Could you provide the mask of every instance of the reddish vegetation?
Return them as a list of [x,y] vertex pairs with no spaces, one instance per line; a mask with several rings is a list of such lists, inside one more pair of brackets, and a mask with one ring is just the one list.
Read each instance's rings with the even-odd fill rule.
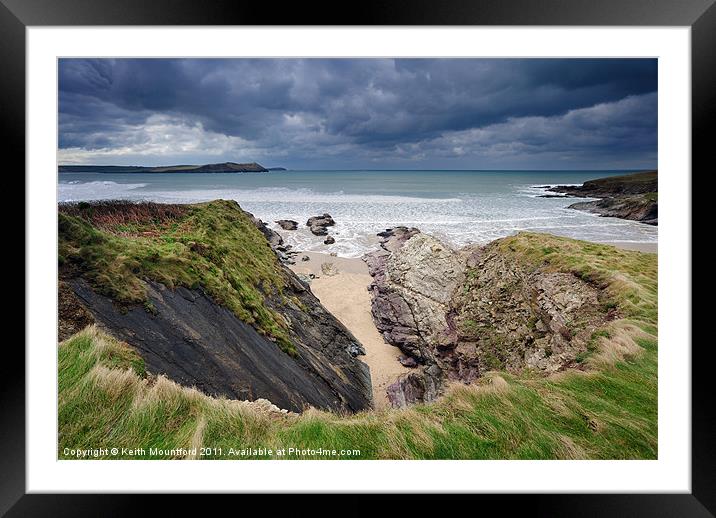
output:
[[[90,205],[84,202],[74,203],[64,203],[59,205],[59,211],[67,215],[81,217],[100,229],[112,231],[121,225],[135,225],[139,226],[154,225],[162,225],[173,222],[185,215],[188,209],[185,205],[173,204],[163,204],[147,202],[137,202],[111,200],[94,202]],[[145,231],[139,233],[155,235],[153,231]]]

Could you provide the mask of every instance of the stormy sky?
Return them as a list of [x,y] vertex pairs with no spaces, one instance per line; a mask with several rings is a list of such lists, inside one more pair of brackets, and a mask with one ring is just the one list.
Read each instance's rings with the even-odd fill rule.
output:
[[63,59],[59,61],[59,164],[161,165],[256,161],[264,165],[298,169],[442,169],[610,169],[653,168],[657,166],[657,60],[651,59]]

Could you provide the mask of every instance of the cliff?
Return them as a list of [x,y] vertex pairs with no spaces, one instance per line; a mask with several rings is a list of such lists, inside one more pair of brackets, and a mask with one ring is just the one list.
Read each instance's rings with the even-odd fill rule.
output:
[[559,186],[548,188],[549,191],[565,194],[569,196],[591,198],[599,198],[598,200],[573,203],[569,208],[587,211],[605,216],[634,220],[653,225],[658,225],[658,171],[650,171],[628,175],[604,178],[587,181],[581,186]]
[[309,406],[339,411],[353,412],[371,407],[371,387],[368,367],[357,358],[364,350],[349,331],[322,307],[305,284],[283,265],[267,239],[271,231],[232,201],[218,201],[194,205],[112,202],[59,205],[60,340],[94,322],[138,351],[152,375],[163,374],[182,385],[195,386],[208,395],[250,400],[265,398],[284,409],[300,411]]

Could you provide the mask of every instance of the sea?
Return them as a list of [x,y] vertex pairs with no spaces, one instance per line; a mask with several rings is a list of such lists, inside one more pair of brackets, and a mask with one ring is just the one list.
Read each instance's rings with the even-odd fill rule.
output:
[[[586,180],[622,174],[626,171],[493,171],[441,170],[379,171],[375,170],[323,171],[302,170],[261,173],[222,173],[204,174],[170,173],[59,173],[58,202],[118,199],[154,201],[164,203],[190,203],[221,199],[231,199],[281,233],[286,243],[301,251],[335,252],[341,257],[359,257],[378,246],[377,232],[400,225],[418,228],[456,247],[474,243],[482,244],[524,230],[541,232],[597,242],[626,243],[657,243],[658,227],[621,219],[602,217],[566,207],[579,199],[565,197],[545,198],[547,185],[581,185]],[[337,242],[329,246],[323,244],[323,238],[312,235],[305,225],[307,218],[328,212],[337,223],[329,231]],[[300,222],[298,231],[284,231],[274,222],[280,219],[291,219]]]

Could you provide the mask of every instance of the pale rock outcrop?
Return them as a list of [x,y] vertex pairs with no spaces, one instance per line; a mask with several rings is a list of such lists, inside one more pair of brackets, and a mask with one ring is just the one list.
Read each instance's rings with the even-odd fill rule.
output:
[[417,368],[403,376],[388,388],[388,398],[395,407],[421,401],[429,401],[439,396],[448,380],[469,383],[491,370],[505,370],[515,373],[528,368],[548,373],[575,366],[578,355],[585,350],[594,330],[613,316],[601,303],[602,287],[573,273],[555,271],[525,262],[499,248],[499,240],[486,246],[471,246],[455,252],[437,239],[415,230],[402,227],[381,233],[380,249],[364,256],[374,281],[370,286],[374,322],[387,341],[400,348]]

